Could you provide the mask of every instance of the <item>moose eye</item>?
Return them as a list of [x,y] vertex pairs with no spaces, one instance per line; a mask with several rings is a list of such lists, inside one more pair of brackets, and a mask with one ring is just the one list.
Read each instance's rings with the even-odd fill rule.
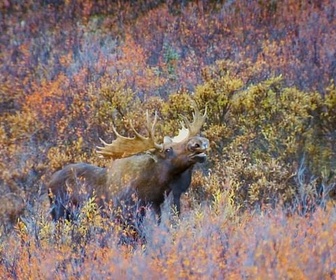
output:
[[168,147],[170,148],[165,149],[165,153],[167,154],[171,154],[173,150],[172,147]]

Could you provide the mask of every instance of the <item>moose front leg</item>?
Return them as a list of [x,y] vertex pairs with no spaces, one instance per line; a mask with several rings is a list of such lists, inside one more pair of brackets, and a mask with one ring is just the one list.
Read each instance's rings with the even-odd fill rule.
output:
[[62,218],[70,220],[72,215],[65,205],[69,203],[64,202],[65,200],[60,197],[52,198],[50,195],[49,197],[51,208],[51,215],[54,221],[56,221]]
[[177,211],[178,216],[180,216],[181,210],[181,203],[180,198],[181,200],[181,195],[187,191],[190,185],[191,181],[192,171],[192,167],[183,172],[181,176],[172,182],[171,187],[173,195],[173,204],[176,208],[176,213]]
[[175,207],[177,215],[180,216],[181,210],[181,204],[180,200],[182,193],[183,192],[175,191],[177,192],[173,192],[173,206]]

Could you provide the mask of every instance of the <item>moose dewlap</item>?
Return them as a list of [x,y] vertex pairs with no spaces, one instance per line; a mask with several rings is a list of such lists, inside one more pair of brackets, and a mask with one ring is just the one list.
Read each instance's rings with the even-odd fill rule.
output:
[[97,147],[99,155],[112,160],[108,167],[102,168],[85,163],[70,164],[53,174],[48,186],[53,219],[74,217],[74,210],[91,196],[95,196],[98,204],[102,208],[110,207],[117,208],[122,208],[126,206],[136,211],[145,207],[150,207],[160,216],[161,212],[160,207],[168,193],[173,194],[173,202],[179,214],[180,211],[180,197],[189,187],[191,180],[193,166],[198,162],[203,163],[206,159],[206,152],[209,147],[209,140],[198,135],[206,117],[206,111],[202,114],[195,103],[193,103],[194,113],[192,122],[183,116],[184,123],[175,138],[165,137],[163,143],[157,143],[154,136],[157,114],[152,121],[147,113],[147,125],[148,137],[142,136],[132,127],[135,138],[122,137],[113,126],[116,138],[110,145],[102,140],[103,147]]

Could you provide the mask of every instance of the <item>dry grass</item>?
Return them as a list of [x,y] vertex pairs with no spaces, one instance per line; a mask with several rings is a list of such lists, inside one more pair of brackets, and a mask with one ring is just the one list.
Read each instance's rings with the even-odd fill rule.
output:
[[149,218],[145,220],[146,244],[119,244],[120,236],[116,227],[111,227],[111,221],[100,218],[84,221],[79,224],[60,223],[54,224],[44,218],[29,219],[18,224],[12,234],[2,238],[0,268],[1,274],[11,279],[90,279],[96,278],[129,279],[244,279],[334,279],[335,275],[336,238],[334,233],[336,229],[336,213],[333,207],[324,210],[320,209],[305,217],[296,214],[288,216],[280,209],[271,210],[267,209],[258,212],[239,214],[231,207],[227,197],[222,193],[213,204],[196,207],[196,209],[186,212],[181,219],[174,222],[165,217],[159,226]]

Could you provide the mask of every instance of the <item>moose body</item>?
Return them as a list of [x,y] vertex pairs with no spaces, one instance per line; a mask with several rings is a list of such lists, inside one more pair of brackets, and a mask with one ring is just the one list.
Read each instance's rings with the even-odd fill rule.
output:
[[54,173],[48,185],[49,196],[50,202],[52,206],[51,210],[51,214],[54,220],[58,220],[60,218],[72,219],[75,215],[72,210],[76,209],[82,203],[95,193],[101,191],[105,188],[107,179],[107,169],[98,167],[87,163],[77,163],[75,164],[69,164],[62,169]]
[[143,213],[142,209],[149,205],[159,217],[161,213],[161,206],[165,198],[171,192],[173,196],[173,202],[179,214],[180,210],[180,197],[188,188],[191,182],[193,168],[196,163],[205,161],[206,157],[205,151],[210,147],[208,139],[196,135],[204,121],[205,115],[200,115],[197,109],[193,124],[186,121],[189,131],[181,130],[177,138],[166,138],[163,144],[156,144],[153,139],[156,118],[151,126],[147,115],[147,124],[150,137],[146,138],[140,135],[134,130],[136,138],[127,138],[120,135],[116,131],[117,139],[110,144],[103,142],[106,147],[98,147],[98,151],[102,156],[113,159],[106,169],[84,163],[71,164],[56,172],[53,176],[48,186],[50,199],[52,206],[52,216],[56,220],[62,217],[71,218],[73,208],[76,208],[89,197],[94,195],[98,204],[102,208],[110,207],[123,209],[125,207]]

